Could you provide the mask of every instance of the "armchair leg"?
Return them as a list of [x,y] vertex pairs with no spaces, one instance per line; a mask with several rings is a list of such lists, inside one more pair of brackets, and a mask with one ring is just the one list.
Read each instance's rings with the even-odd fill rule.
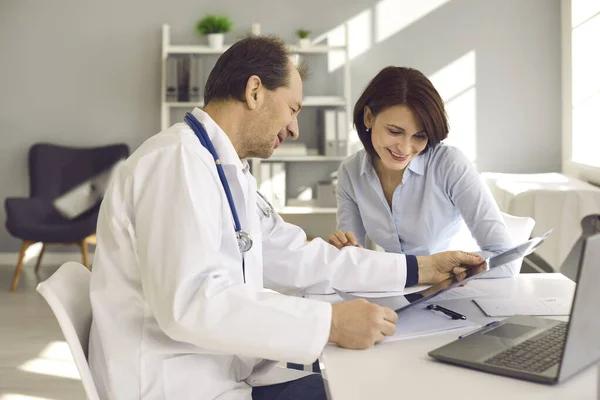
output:
[[30,241],[23,241],[14,275],[12,284],[11,288],[11,292],[15,292],[17,288],[19,281],[22,268],[26,251],[29,247],[36,242]]
[[41,266],[41,261],[45,251],[46,247],[46,243],[42,243],[42,247],[39,255],[37,261],[35,269],[36,276],[38,274],[40,266]]
[[91,266],[88,263],[88,248],[86,239],[84,239],[80,241],[80,245],[82,256],[82,258],[84,266],[90,270],[91,270]]

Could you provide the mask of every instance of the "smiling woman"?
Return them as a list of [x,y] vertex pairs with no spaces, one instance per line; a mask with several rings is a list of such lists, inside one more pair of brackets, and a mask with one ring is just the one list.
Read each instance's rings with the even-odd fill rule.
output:
[[[414,69],[401,67],[387,67],[377,74],[362,93],[354,108],[354,124],[364,148],[344,161],[338,171],[337,202],[337,231],[328,237],[330,243],[339,248],[346,246],[365,246],[367,236],[386,251],[414,255],[426,255],[448,250],[452,239],[458,232],[463,219],[486,257],[511,247],[512,243],[498,207],[473,166],[458,149],[441,143],[448,135],[449,129],[443,101],[435,88],[426,76]],[[505,270],[499,271],[494,276],[518,274],[518,265],[512,265]]]

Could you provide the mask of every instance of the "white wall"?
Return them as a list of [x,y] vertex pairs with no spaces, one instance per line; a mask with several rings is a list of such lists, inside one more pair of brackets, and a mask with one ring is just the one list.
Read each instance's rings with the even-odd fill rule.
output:
[[[193,30],[194,22],[207,12],[225,13],[232,17],[237,29],[227,40],[232,40],[255,22],[261,22],[263,32],[278,33],[291,42],[295,29],[303,27],[321,34],[352,18],[355,27],[367,26],[366,30],[352,35],[358,42],[353,44],[356,55],[352,62],[353,99],[380,68],[390,64],[412,66],[432,75],[470,52],[475,53],[473,104],[469,103],[469,118],[450,120],[453,126],[472,127],[476,138],[476,162],[481,171],[529,172],[558,171],[561,165],[560,100],[560,17],[559,0],[386,0],[382,1],[336,0],[304,0],[301,8],[298,2],[290,0],[242,2],[236,0],[208,1],[176,0],[161,2],[107,0],[92,2],[61,0],[46,2],[27,0],[0,2],[0,198],[27,195],[26,153],[32,143],[42,141],[79,146],[90,146],[122,141],[134,148],[159,130],[159,97],[161,24],[171,24],[174,42],[183,43],[200,43]],[[19,242],[0,229],[0,251],[16,251]],[[320,74],[307,83],[307,90],[316,91],[323,80],[329,85],[339,85],[339,79],[327,80]],[[409,20],[423,8],[432,10],[414,21]],[[333,223],[331,219],[318,227],[325,233]],[[0,224],[4,225],[4,213],[0,213]]]

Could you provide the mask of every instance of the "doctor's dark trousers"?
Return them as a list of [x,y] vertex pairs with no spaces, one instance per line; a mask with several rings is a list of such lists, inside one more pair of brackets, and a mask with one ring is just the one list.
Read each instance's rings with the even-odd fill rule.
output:
[[312,374],[296,380],[278,384],[252,388],[252,400],[327,400],[327,397],[323,379],[321,374]]

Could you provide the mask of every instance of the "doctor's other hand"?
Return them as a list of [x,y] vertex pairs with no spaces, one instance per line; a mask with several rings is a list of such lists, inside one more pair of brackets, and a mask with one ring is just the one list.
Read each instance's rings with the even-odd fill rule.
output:
[[394,310],[371,303],[364,299],[357,299],[349,301],[338,303],[332,305],[332,316],[329,341],[336,344],[341,347],[351,349],[367,349],[371,347],[376,343],[381,342],[385,336],[389,336],[395,333],[398,316]]
[[362,248],[362,247],[357,241],[355,235],[351,232],[345,232],[345,233],[340,230],[336,230],[336,231],[328,236],[328,243],[340,249],[344,247],[351,246]]
[[450,277],[451,274],[457,275],[463,273],[467,268],[481,264],[485,261],[480,255],[461,251],[445,251],[447,252],[437,253],[430,256],[417,256],[419,276],[418,284],[431,284],[440,282]]

